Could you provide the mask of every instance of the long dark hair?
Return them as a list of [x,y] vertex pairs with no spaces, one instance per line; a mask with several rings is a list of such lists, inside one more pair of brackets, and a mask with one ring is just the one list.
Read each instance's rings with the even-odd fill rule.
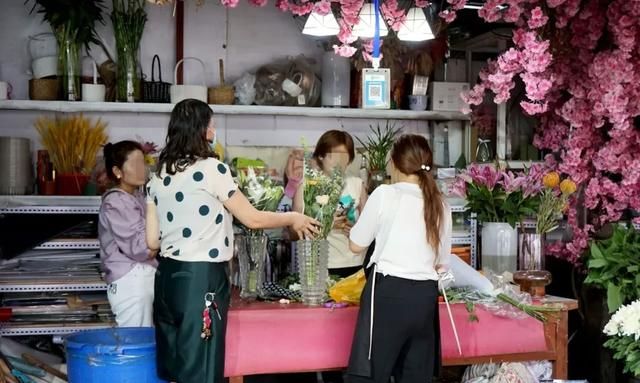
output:
[[423,136],[417,135],[402,135],[394,144],[391,155],[394,166],[401,172],[408,175],[417,175],[419,179],[424,201],[424,218],[426,229],[428,243],[432,246],[437,255],[441,241],[440,236],[440,231],[443,219],[444,209],[442,194],[438,188],[432,175],[433,165],[433,155],[427,140]]
[[204,158],[214,157],[213,151],[210,148],[206,138],[206,132],[209,124],[213,116],[213,112],[207,104],[199,100],[193,99],[187,99],[177,103],[172,112],[168,128],[165,146],[160,153],[157,174],[159,177],[164,166],[166,174],[174,174],[185,170],[188,166],[192,165],[198,160]]
[[128,158],[129,154],[137,150],[143,152],[143,149],[140,143],[133,141],[125,140],[113,144],[108,142],[103,149],[103,153],[106,173],[110,180],[119,185],[120,181],[116,176],[113,171],[114,166],[122,170],[124,164]]

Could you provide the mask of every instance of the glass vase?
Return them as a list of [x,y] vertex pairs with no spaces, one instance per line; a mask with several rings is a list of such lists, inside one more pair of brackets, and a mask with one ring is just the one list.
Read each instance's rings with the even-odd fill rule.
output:
[[78,43],[72,39],[59,39],[58,61],[59,71],[62,75],[61,78],[62,82],[61,86],[63,99],[69,101],[76,101],[81,99],[80,90],[80,48]]
[[518,247],[519,257],[519,265],[518,269],[527,271],[534,270],[545,270],[544,238],[544,234],[539,234],[532,232],[521,232],[519,235]]
[[328,261],[329,245],[327,240],[300,240],[296,242],[296,252],[298,271],[300,280],[302,301],[307,305],[320,305],[324,303],[326,299],[326,292],[328,273]]
[[117,56],[116,89],[116,100],[122,102],[134,102],[139,100],[140,92],[140,85],[138,73],[138,51],[130,48],[128,44],[124,43],[119,43],[117,40],[116,44],[117,48]]
[[267,252],[268,236],[263,233],[254,235],[237,235],[235,239],[238,252],[238,259],[240,275],[240,298],[251,300],[263,295],[263,287],[265,279],[265,261]]
[[517,267],[517,244],[518,238],[516,229],[507,223],[501,223],[485,222],[482,227],[481,234],[481,254],[482,268],[490,270],[499,276],[506,271],[512,273],[516,271]]
[[479,139],[478,141],[478,145],[476,151],[476,161],[479,162],[488,162],[492,160],[492,152],[490,146],[491,140]]

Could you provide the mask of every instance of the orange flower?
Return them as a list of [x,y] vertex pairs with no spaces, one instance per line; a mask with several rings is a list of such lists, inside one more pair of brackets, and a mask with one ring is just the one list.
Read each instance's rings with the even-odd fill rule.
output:
[[551,172],[544,175],[543,179],[543,183],[545,187],[552,189],[556,187],[557,187],[560,182],[560,177],[558,173],[556,172]]
[[569,195],[573,193],[574,193],[577,189],[576,183],[569,179],[564,179],[560,184],[560,189],[564,195]]

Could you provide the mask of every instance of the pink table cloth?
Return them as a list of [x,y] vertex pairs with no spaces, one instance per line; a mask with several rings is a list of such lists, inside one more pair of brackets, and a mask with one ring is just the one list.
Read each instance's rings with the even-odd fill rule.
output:
[[[235,302],[228,315],[226,346],[225,375],[229,377],[268,373],[315,371],[347,367],[357,317],[358,307],[351,307],[333,310],[319,307],[309,307],[297,304],[283,305],[276,303],[262,303],[240,304]],[[463,304],[453,304],[452,309],[460,337],[464,357],[472,357],[541,351],[546,349],[543,325],[533,318],[519,319],[509,319],[496,316],[479,307],[475,307],[479,322],[470,322]],[[439,308],[443,364],[449,358],[460,358],[445,306],[441,304]]]

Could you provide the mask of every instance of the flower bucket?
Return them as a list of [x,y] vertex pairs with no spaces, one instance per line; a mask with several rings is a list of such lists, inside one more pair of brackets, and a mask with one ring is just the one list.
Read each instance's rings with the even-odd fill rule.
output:
[[240,297],[243,299],[251,300],[263,295],[263,287],[265,280],[265,263],[267,251],[268,239],[268,235],[262,234],[253,236],[247,235],[237,235],[235,239],[238,252],[238,257],[240,276]]
[[328,273],[328,261],[329,245],[327,240],[300,240],[296,242],[296,255],[301,288],[301,294],[303,303],[309,305],[320,305],[324,303],[326,299],[326,292]]
[[481,250],[482,268],[491,270],[497,274],[501,274],[506,271],[511,272],[515,272],[517,268],[517,240],[518,238],[516,229],[507,223],[498,223],[488,222],[483,224],[481,234],[482,243]]
[[59,195],[75,196],[82,195],[89,181],[89,176],[84,174],[76,173],[67,173],[63,174],[58,174],[55,181],[56,183],[56,194]]

